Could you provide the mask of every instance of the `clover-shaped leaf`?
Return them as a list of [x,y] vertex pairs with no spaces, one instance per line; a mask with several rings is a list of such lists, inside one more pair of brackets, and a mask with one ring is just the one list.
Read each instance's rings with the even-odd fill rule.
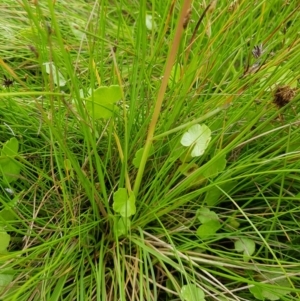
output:
[[211,131],[205,124],[201,125],[199,124],[195,124],[188,129],[188,131],[183,134],[181,141],[180,141],[183,146],[190,147],[192,148],[191,155],[193,157],[201,156],[204,152],[208,145],[211,139]]
[[244,257],[244,261],[248,261],[255,251],[255,242],[252,240],[248,238],[241,238],[236,241],[235,242],[235,250],[238,252],[243,252]]
[[135,201],[135,196],[133,192],[130,192],[129,196],[128,198],[127,191],[125,188],[119,188],[114,194],[114,200],[113,207],[114,211],[118,212],[121,216],[125,218],[130,217],[130,216],[135,214],[136,210]]
[[213,235],[219,230],[221,226],[219,221],[217,220],[212,220],[208,222],[199,226],[196,232],[198,236],[202,239],[206,239]]
[[189,285],[184,285],[181,289],[181,293],[184,300],[187,301],[196,301],[194,300],[201,301],[205,301],[205,297],[204,293],[202,289],[197,287],[195,284],[187,284]]
[[213,211],[212,211],[207,208],[204,207],[198,210],[197,211],[197,217],[200,221],[202,224],[197,230],[197,234],[201,239],[205,239],[213,235],[220,229],[221,225],[219,221],[218,215]]

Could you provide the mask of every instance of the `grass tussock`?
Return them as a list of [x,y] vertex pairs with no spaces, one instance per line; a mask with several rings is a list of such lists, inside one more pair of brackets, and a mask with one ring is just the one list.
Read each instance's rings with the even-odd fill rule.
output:
[[0,94],[0,301],[45,300],[49,301],[72,300],[236,300],[299,300],[300,241],[299,236],[300,199],[299,64],[300,56],[299,31],[300,25],[299,4],[295,1],[171,1],[18,1],[5,0],[0,3],[0,60],[2,83]]

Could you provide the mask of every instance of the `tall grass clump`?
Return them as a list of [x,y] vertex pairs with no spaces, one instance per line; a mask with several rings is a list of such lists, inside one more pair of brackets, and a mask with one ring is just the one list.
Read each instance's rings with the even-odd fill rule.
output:
[[300,130],[299,115],[300,7],[298,1],[237,0],[229,1],[181,0],[123,1],[25,1],[3,0],[0,5],[0,61],[3,84],[0,93],[1,156],[0,163],[0,301],[40,300],[51,301],[74,300],[187,300],[300,300],[300,206]]

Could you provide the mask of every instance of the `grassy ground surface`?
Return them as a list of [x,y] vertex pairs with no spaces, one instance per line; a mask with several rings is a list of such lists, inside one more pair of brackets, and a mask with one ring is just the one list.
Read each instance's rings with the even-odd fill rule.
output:
[[299,2],[278,0],[192,1],[159,0],[143,1],[16,1],[2,0],[0,6],[0,72],[3,82],[0,92],[0,301],[116,300],[174,301],[215,300],[300,300],[300,159],[299,105],[300,19]]

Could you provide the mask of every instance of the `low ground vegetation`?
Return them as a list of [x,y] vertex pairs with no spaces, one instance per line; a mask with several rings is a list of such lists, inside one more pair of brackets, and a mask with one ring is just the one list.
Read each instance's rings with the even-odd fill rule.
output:
[[0,3],[0,59],[2,83],[0,94],[0,149],[0,300],[43,300],[47,301],[74,300],[186,300],[300,300],[300,234],[300,180],[299,176],[300,158],[299,106],[300,10],[298,1],[204,1],[65,1],[5,1]]

